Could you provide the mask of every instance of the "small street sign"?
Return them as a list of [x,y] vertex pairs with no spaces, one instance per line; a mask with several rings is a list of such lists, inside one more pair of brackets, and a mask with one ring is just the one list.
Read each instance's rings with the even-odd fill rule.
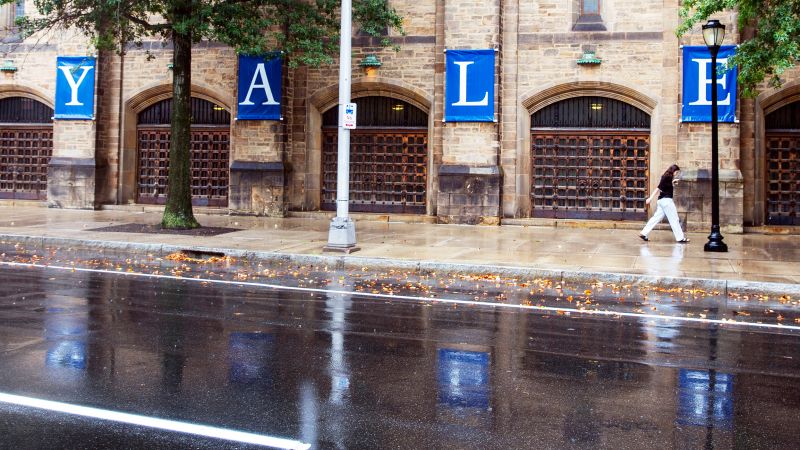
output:
[[357,105],[354,103],[348,103],[344,105],[344,110],[342,120],[342,124],[343,128],[348,129],[355,129],[356,127]]

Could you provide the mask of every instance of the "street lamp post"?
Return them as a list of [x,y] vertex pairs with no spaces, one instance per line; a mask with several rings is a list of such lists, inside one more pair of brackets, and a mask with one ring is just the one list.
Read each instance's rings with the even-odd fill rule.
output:
[[725,35],[725,26],[717,20],[710,20],[702,27],[703,37],[711,55],[711,91],[712,103],[711,107],[712,125],[711,131],[712,135],[712,176],[711,180],[712,190],[712,218],[711,233],[708,237],[708,241],[704,246],[704,250],[708,252],[728,252],[727,246],[723,241],[723,237],[720,231],[719,216],[719,183],[718,150],[718,110],[717,87],[717,76],[716,63],[719,50]]
[[350,129],[344,127],[344,115],[345,105],[351,102],[351,62],[352,28],[352,0],[341,0],[340,44],[339,98],[337,180],[336,208],[337,214],[330,223],[328,244],[322,250],[331,251],[349,253],[359,250],[356,246],[355,225],[349,215],[349,167]]

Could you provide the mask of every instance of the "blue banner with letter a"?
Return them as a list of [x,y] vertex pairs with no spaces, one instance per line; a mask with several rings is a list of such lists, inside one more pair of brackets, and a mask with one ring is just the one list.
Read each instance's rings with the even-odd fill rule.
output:
[[281,57],[272,55],[255,56],[239,55],[239,61],[237,107],[237,120],[280,120],[281,114],[282,62]]
[[94,57],[84,56],[77,56],[73,57],[58,56],[57,63],[54,119],[94,119],[94,104],[96,61]]
[[[683,76],[682,109],[681,122],[711,122],[711,107],[712,103],[711,94],[712,83],[716,78],[717,90],[718,122],[735,122],[737,87],[736,81],[738,70],[734,67],[719,76],[711,66],[711,56],[706,46],[683,46]],[[717,67],[723,67],[727,64],[728,58],[734,56],[736,46],[721,46],[717,58]]]
[[495,120],[494,96],[495,86],[495,53],[494,49],[472,50],[453,50],[447,49],[446,57],[445,121],[491,122]]

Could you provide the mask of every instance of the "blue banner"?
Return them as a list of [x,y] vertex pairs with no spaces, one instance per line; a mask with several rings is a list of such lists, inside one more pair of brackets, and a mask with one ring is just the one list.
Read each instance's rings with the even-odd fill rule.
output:
[[680,425],[685,425],[703,427],[713,426],[717,428],[731,429],[733,423],[734,413],[734,375],[715,371],[679,369],[678,403],[676,423]]
[[[683,72],[682,113],[681,122],[711,122],[711,96],[712,80],[716,78],[717,88],[718,122],[735,122],[737,86],[736,80],[738,72],[736,68],[729,70],[723,75],[717,75],[711,67],[711,56],[706,46],[683,46]],[[717,65],[724,67],[729,59],[735,52],[735,46],[722,46],[719,51],[717,58]]]
[[94,119],[94,104],[96,61],[94,57],[84,56],[69,57],[65,56],[58,56],[57,62],[54,119]]
[[438,373],[439,403],[445,405],[453,407],[465,407],[485,409],[490,406],[489,381],[489,354],[485,352],[478,352],[449,349],[439,349],[438,356]]
[[492,48],[483,50],[446,50],[446,59],[445,121],[488,122],[494,122],[495,52]]
[[280,57],[264,56],[253,56],[239,55],[239,65],[237,106],[237,120],[281,120],[282,61]]

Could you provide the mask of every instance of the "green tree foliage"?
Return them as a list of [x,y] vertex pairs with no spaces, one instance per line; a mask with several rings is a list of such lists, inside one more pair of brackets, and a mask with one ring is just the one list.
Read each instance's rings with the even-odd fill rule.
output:
[[683,21],[677,31],[679,38],[698,24],[704,22],[714,14],[726,10],[737,10],[740,30],[752,29],[755,33],[753,37],[743,40],[729,64],[739,66],[739,82],[745,96],[756,96],[758,85],[765,80],[773,87],[781,86],[783,72],[800,62],[800,0],[683,0],[680,12]]
[[[169,189],[162,225],[168,228],[193,228],[199,226],[192,213],[189,169],[191,108],[191,46],[203,40],[218,41],[232,46],[240,53],[255,55],[281,51],[289,67],[304,65],[315,66],[331,63],[339,48],[339,0],[34,0],[39,14],[19,18],[17,25],[27,34],[56,29],[75,28],[86,34],[98,50],[123,52],[131,46],[141,46],[143,40],[157,38],[173,46],[173,107],[172,111]],[[402,32],[402,18],[383,0],[353,0],[353,21],[368,35],[383,36],[382,43],[387,46],[386,31],[392,29]],[[0,4],[12,3],[17,0],[0,0]]]

